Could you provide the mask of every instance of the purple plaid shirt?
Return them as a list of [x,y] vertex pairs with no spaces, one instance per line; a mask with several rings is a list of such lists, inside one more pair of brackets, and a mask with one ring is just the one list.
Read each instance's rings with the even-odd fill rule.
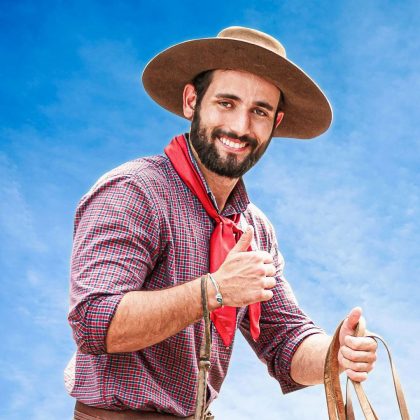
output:
[[[213,229],[213,222],[200,203],[178,176],[167,157],[159,155],[131,161],[104,175],[82,199],[76,212],[71,270],[71,296],[69,320],[78,349],[73,362],[66,371],[66,384],[69,394],[88,405],[113,409],[134,409],[165,412],[180,416],[188,416],[194,414],[198,372],[197,360],[203,335],[203,322],[198,322],[157,344],[136,352],[116,354],[106,354],[105,341],[107,330],[119,303],[125,293],[137,290],[154,290],[175,286],[196,278],[208,272],[209,239]],[[321,332],[299,308],[289,285],[283,275],[283,258],[279,252],[273,228],[263,213],[249,202],[243,182],[239,180],[222,213],[225,217],[241,212],[240,228],[244,230],[249,223],[255,230],[253,249],[265,250],[272,254],[277,268],[277,283],[272,300],[262,303],[260,338],[255,343],[250,335],[247,308],[237,310],[237,325],[257,355],[267,366],[269,373],[279,381],[284,393],[302,388],[290,378],[291,359],[297,347],[306,336]],[[209,400],[216,398],[226,375],[233,346],[226,347],[213,327],[211,362],[208,385]],[[203,178],[208,192],[216,205],[214,198]]]

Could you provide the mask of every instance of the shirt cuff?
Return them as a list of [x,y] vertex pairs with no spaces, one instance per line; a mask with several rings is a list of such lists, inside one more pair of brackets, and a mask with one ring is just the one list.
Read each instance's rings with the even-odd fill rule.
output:
[[82,303],[80,307],[75,310],[74,318],[79,319],[79,322],[75,321],[72,316],[70,319],[74,331],[74,337],[80,351],[89,354],[103,354],[107,352],[106,347],[106,337],[109,326],[120,302],[124,294],[118,294],[104,297],[101,297]]

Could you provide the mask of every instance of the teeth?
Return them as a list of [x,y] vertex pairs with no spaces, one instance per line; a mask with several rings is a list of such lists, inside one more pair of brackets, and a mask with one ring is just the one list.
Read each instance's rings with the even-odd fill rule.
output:
[[233,148],[238,149],[242,148],[246,146],[246,143],[242,142],[240,143],[236,143],[228,139],[221,137],[223,138],[219,138],[222,143],[228,146]]

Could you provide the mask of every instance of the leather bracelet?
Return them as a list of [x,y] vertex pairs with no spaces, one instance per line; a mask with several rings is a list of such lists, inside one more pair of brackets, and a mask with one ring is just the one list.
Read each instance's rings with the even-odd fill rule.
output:
[[208,277],[216,290],[216,293],[215,297],[217,302],[223,307],[223,297],[220,291],[220,290],[219,286],[217,282],[214,278],[211,273],[208,273]]

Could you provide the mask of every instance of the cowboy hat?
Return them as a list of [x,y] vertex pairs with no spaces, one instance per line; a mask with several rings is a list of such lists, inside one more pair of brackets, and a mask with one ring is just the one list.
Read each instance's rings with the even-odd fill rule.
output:
[[221,31],[216,38],[207,38],[187,41],[174,45],[155,56],[146,66],[142,78],[144,87],[153,100],[171,112],[183,117],[183,103],[182,99],[184,86],[189,83],[199,74],[207,70],[220,69],[242,70],[255,74],[269,81],[279,88],[282,94],[281,111],[285,112],[283,120],[273,133],[273,137],[288,137],[302,139],[308,139],[318,136],[327,130],[332,120],[332,109],[325,95],[312,79],[286,57],[286,52],[281,43],[271,36],[257,30],[241,27],[230,27]]

